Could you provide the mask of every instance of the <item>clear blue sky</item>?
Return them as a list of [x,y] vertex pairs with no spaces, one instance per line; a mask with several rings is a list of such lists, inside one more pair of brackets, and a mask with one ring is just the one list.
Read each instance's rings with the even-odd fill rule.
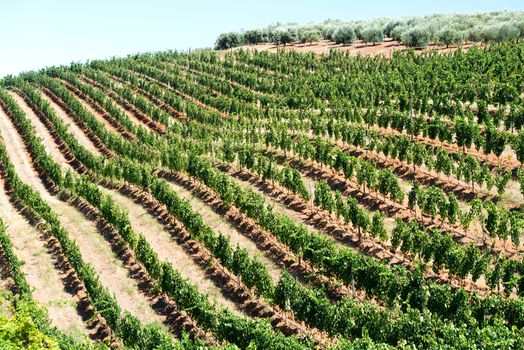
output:
[[220,1],[188,0],[182,1],[152,0],[148,1],[124,0],[0,0],[0,77],[47,66],[114,56],[123,56],[131,53],[172,49],[183,49],[212,46],[217,35],[221,32],[261,27],[277,22],[296,22],[321,21],[328,18],[345,20],[422,15],[434,13],[465,13],[501,10],[524,10],[524,0],[417,0],[389,0],[329,1],[298,0]]

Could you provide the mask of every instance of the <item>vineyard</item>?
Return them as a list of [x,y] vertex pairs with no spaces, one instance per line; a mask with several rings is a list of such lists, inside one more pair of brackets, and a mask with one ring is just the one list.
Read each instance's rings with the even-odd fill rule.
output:
[[[356,55],[339,49],[317,55],[289,50],[200,50],[190,53],[167,51],[44,69],[3,78],[0,85],[0,320],[14,330],[23,327],[40,347],[68,349],[88,348],[185,349],[219,348],[236,349],[517,349],[524,345],[524,44],[516,38],[446,52],[394,52],[389,55]],[[0,335],[15,334],[0,326]]]

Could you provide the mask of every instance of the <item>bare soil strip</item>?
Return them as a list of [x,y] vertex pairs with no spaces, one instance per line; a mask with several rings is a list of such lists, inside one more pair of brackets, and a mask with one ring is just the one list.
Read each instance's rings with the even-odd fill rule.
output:
[[[316,227],[315,223],[309,220],[304,220],[304,217],[295,211],[287,207],[281,200],[275,199],[269,196],[263,191],[255,184],[238,175],[244,172],[231,170],[228,174],[232,180],[238,184],[241,187],[245,189],[249,188],[263,197],[266,201],[269,204],[273,207],[273,211],[285,216],[289,217],[295,224],[300,225],[304,225],[309,232],[316,234],[322,234],[321,230]],[[224,166],[220,168],[225,169]],[[330,238],[330,236],[326,236]]]
[[[275,53],[279,50],[303,52],[313,52],[318,56],[322,54],[327,54],[331,50],[347,51],[350,55],[354,56],[358,55],[367,56],[383,55],[388,58],[392,57],[393,52],[398,51],[406,51],[410,49],[401,43],[390,38],[385,38],[382,43],[373,44],[365,43],[361,40],[357,40],[353,43],[349,45],[336,44],[335,42],[325,39],[312,43],[293,43],[285,46],[281,45],[278,46],[272,43],[262,43],[254,45],[245,45],[232,49],[237,50],[241,49],[248,50],[267,51]],[[417,49],[413,52],[420,54],[432,50],[443,53],[456,51],[460,47],[463,51],[473,47],[479,46],[479,43],[468,42],[459,46],[453,45],[448,46],[432,44],[423,49]],[[224,50],[219,53],[224,56],[227,50]],[[263,69],[271,74],[270,70]]]
[[[137,126],[142,126],[157,132],[164,129],[161,124],[157,123],[152,119],[147,116],[139,110],[135,106],[130,104],[114,92],[109,93],[109,90],[102,90],[107,93],[106,97],[107,96],[115,106],[123,111],[129,118],[132,123]],[[147,122],[149,119],[151,122]]]
[[[277,184],[273,185],[268,181],[259,179],[253,174],[245,170],[235,170],[225,165],[221,165],[220,168],[227,173],[242,186],[251,186],[252,189],[258,192],[272,203],[279,205],[283,204],[291,210],[296,212],[294,216],[299,218],[305,223],[309,223],[339,241],[351,247],[356,249],[366,255],[385,261],[390,265],[399,264],[409,269],[413,266],[410,257],[399,251],[392,253],[388,246],[381,242],[370,237],[364,236],[359,240],[357,235],[352,228],[335,218],[331,215],[307,202],[300,197],[290,193]],[[426,278],[434,279],[440,283],[448,283],[453,287],[461,286],[467,290],[473,290],[484,296],[489,292],[482,277],[476,283],[469,279],[458,279],[448,274],[445,270],[441,270],[438,275],[429,270],[425,274]]]
[[279,242],[278,239],[268,232],[264,230],[253,220],[242,213],[233,205],[227,207],[215,192],[209,188],[182,174],[160,172],[160,176],[176,183],[192,193],[196,197],[206,203],[216,212],[223,215],[239,232],[251,240],[265,256],[279,266],[285,266],[290,273],[294,275],[303,283],[310,282],[323,288],[329,297],[334,300],[338,300],[344,296],[354,298],[365,299],[365,293],[362,291],[351,289],[334,280],[323,275],[315,268],[305,261],[300,261],[296,255],[285,245]]
[[[285,157],[282,152],[276,151],[272,151],[275,160],[279,163],[294,167],[301,172],[303,176],[326,181],[332,189],[338,190],[345,195],[353,197],[358,200],[361,204],[372,210],[380,210],[386,213],[386,216],[391,216],[405,220],[416,220],[425,227],[430,228],[436,228],[450,233],[454,240],[462,244],[477,244],[481,249],[485,248],[483,241],[484,237],[478,233],[463,229],[457,225],[452,226],[446,222],[443,223],[428,215],[415,215],[415,212],[403,205],[384,197],[373,191],[367,191],[365,194],[358,185],[352,181],[347,179],[337,171],[325,166],[321,166],[313,161],[305,161],[301,159],[295,159],[290,156]],[[513,259],[520,259],[523,254],[523,246],[516,247],[510,242],[506,244],[497,239],[494,251],[502,253]],[[491,239],[487,237],[487,243],[491,245]]]
[[[157,98],[145,90],[111,74],[107,73],[108,77],[118,83],[124,85],[128,88],[142,95],[151,102],[174,118],[181,120],[187,119],[187,115],[184,113],[175,109],[168,104]],[[119,101],[127,108],[134,113],[140,112],[135,106],[128,103],[122,99],[119,95],[112,91],[105,89],[106,92]],[[104,88],[95,82],[87,78],[83,77],[84,80],[100,88]]]
[[61,166],[63,171],[68,169],[73,170],[69,163],[64,156],[57,147],[55,142],[52,137],[49,133],[46,127],[35,114],[31,108],[27,104],[22,97],[17,94],[13,92],[9,92],[11,96],[16,101],[18,105],[24,112],[26,116],[31,122],[35,128],[36,132],[41,139],[47,151],[51,156],[55,162]]
[[41,96],[43,99],[50,103],[58,117],[62,119],[64,123],[68,125],[68,131],[73,134],[80,144],[88,150],[96,155],[100,156],[101,154],[97,148],[93,143],[82,131],[79,126],[75,123],[73,119],[71,118],[64,112],[56,106],[56,105],[46,94],[42,93]]
[[233,311],[240,313],[237,305],[230,300],[224,297],[221,292],[206,275],[204,271],[198,266],[192,262],[184,251],[171,236],[164,226],[145,209],[134,201],[115,190],[102,187],[102,191],[111,196],[115,202],[123,207],[127,210],[130,220],[134,230],[143,234],[156,252],[161,260],[171,262],[176,269],[180,272],[182,276],[189,279],[193,284],[197,285],[200,291],[207,294],[212,301]]
[[43,88],[42,91],[51,101],[51,106],[59,111],[61,109],[63,113],[71,119],[80,129],[85,135],[99,151],[103,155],[110,158],[115,156],[115,152],[109,149],[95,133],[88,126],[85,122],[81,121],[76,122],[75,114],[67,104],[47,88]]
[[135,141],[136,137],[125,130],[125,128],[115,119],[111,116],[95,101],[86,95],[76,87],[63,80],[58,79],[56,80],[63,85],[73,94],[75,99],[90,113],[101,122],[112,132],[128,140]]
[[120,261],[113,254],[109,243],[101,238],[95,223],[86,219],[84,215],[75,208],[57,198],[49,193],[33,168],[30,158],[18,133],[6,115],[2,112],[0,116],[0,123],[2,134],[6,143],[6,147],[17,172],[22,180],[35,188],[58,215],[62,224],[68,231],[73,239],[78,243],[82,255],[86,261],[94,266],[100,277],[103,284],[115,295],[120,306],[124,309],[128,310],[136,316],[144,323],[161,322],[162,318],[155,314],[149,305],[149,301],[139,292],[137,283],[130,277]]
[[[105,92],[107,97],[118,107],[123,110],[135,125],[142,125],[149,128],[153,131],[155,131],[161,134],[166,134],[166,127],[138,109],[136,106],[130,103],[116,92],[105,87],[93,80],[82,75],[80,79],[85,83],[93,86]],[[118,83],[126,86],[134,91],[138,90],[135,86],[122,82],[121,80],[117,79],[110,75],[109,77]],[[164,106],[169,106],[157,99],[154,99],[157,103]],[[142,90],[140,90],[143,95]]]
[[90,335],[87,330],[77,309],[77,305],[79,301],[72,291],[66,291],[62,278],[66,278],[54,266],[56,262],[46,246],[46,243],[40,232],[27,222],[10,201],[5,189],[5,183],[0,178],[0,216],[6,225],[8,234],[13,244],[14,253],[23,263],[21,268],[24,273],[29,284],[33,290],[33,297],[39,304],[47,309],[52,324],[65,333],[78,337]]
[[[173,300],[165,295],[158,296],[156,292],[152,291],[152,283],[145,278],[141,283],[144,289],[149,288],[148,297],[155,302],[154,307],[157,312],[167,317],[167,322],[174,333],[180,336],[183,329],[190,334],[206,340],[207,345],[215,343],[211,334],[206,334],[200,330],[194,321],[184,311],[180,311]],[[45,137],[53,139],[54,143],[47,151],[55,154],[56,157],[65,160],[67,154],[68,161],[71,165],[78,173],[91,175],[90,171],[81,164],[73,155],[70,149],[61,139],[39,110],[34,110],[28,106],[31,114],[33,124],[39,123],[45,128],[43,130]],[[125,257],[126,265],[138,265],[131,255],[124,248],[122,253]],[[135,268],[136,274],[145,276],[144,272]],[[24,99],[21,103],[27,103]]]
[[[198,242],[189,240],[184,228],[178,223],[160,206],[150,199],[150,195],[145,194],[138,190],[126,185],[105,184],[105,185],[119,190],[126,196],[134,197],[135,201],[143,205],[158,218],[164,221],[163,224],[169,224],[174,231],[177,238],[178,243],[183,245],[194,261],[198,262],[201,266],[206,268],[206,272],[217,286],[226,294],[240,306],[242,310],[253,316],[267,318],[270,323],[276,328],[288,335],[295,334],[308,334],[312,335],[316,343],[323,343],[325,337],[320,336],[318,330],[314,329],[309,329],[304,325],[295,321],[288,317],[284,317],[278,309],[268,305],[260,299],[254,298],[245,286],[237,285],[236,280],[232,274],[223,269],[223,267],[214,260],[206,249],[201,246]],[[127,259],[125,264],[129,264],[132,269],[138,262],[130,262]],[[133,255],[129,251],[123,254],[125,259]],[[115,234],[108,233],[111,237],[109,241],[113,241]],[[88,209],[81,212],[89,214],[91,210]]]
[[169,182],[169,184],[178,195],[189,202],[194,210],[200,213],[204,222],[209,226],[217,233],[221,233],[230,238],[231,243],[234,247],[238,244],[241,248],[245,248],[251,256],[258,256],[263,265],[267,268],[274,283],[278,282],[281,272],[281,268],[279,267],[272,261],[262,254],[260,252],[254,243],[245,237],[229,222],[222,216],[218,214],[204,202],[195,196],[187,189],[173,182]]

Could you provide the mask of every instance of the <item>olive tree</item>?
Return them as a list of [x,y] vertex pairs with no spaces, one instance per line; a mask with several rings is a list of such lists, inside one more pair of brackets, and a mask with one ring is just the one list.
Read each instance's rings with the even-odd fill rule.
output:
[[251,44],[249,45],[258,44],[267,40],[267,38],[263,30],[255,29],[253,30],[248,30],[244,33],[243,37],[246,44]]
[[437,41],[440,43],[445,44],[447,48],[452,44],[460,44],[462,40],[460,33],[453,29],[449,28],[445,28],[437,33]]
[[334,36],[335,31],[336,33],[337,28],[338,27],[332,24],[327,26],[326,25],[323,29],[322,27],[322,35],[324,39],[329,39],[327,40],[335,41]]
[[345,45],[353,43],[356,39],[356,35],[354,30],[352,26],[347,25],[343,25],[345,26],[340,27],[334,32],[333,37],[333,38],[337,44],[341,44]]
[[402,24],[394,27],[390,32],[390,37],[397,41],[403,41],[404,32],[405,33],[407,32],[409,28],[407,25],[408,24]]
[[515,22],[514,25],[519,31],[519,35],[518,38],[523,38],[524,36],[524,20],[520,20],[522,21]]
[[428,46],[430,38],[430,31],[426,28],[416,27],[409,30],[402,35],[402,42],[407,46],[411,47],[424,48]]
[[219,35],[215,44],[215,49],[222,50],[231,48],[239,46],[242,42],[242,38],[239,34],[234,32],[229,32],[231,33],[223,33]]
[[400,20],[389,20],[385,25],[383,30],[385,35],[388,37],[392,37],[392,31],[399,26],[403,24],[402,23]]
[[285,46],[293,42],[298,41],[298,31],[293,28],[290,28],[286,29],[278,30],[273,33],[273,37],[271,41],[277,46],[281,44]]
[[475,42],[480,42],[482,39],[482,32],[481,28],[477,27],[474,27],[466,32],[467,34],[466,38],[468,41]]
[[518,38],[520,34],[519,29],[511,23],[507,24],[503,23],[496,26],[494,32],[494,40],[499,41],[505,41],[514,40]]
[[299,41],[304,44],[305,43],[309,42],[311,44],[316,41],[320,41],[322,38],[321,34],[316,30],[312,29],[307,29],[303,30],[300,30],[298,34]]
[[370,27],[362,30],[361,34],[362,38],[363,41],[367,43],[371,43],[374,45],[383,41],[384,37],[383,31],[379,28],[377,27]]

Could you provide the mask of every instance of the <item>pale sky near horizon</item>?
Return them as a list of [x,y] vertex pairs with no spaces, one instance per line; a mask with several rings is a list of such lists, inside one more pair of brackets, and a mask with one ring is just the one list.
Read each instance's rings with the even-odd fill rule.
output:
[[314,1],[310,0],[266,0],[254,2],[235,0],[226,1],[198,0],[173,1],[161,0],[140,1],[136,0],[90,0],[86,1],[64,0],[0,0],[0,78],[6,75],[60,64],[119,56],[140,52],[157,51],[171,49],[186,50],[190,48],[211,47],[219,33],[261,27],[278,22],[318,22],[329,18],[345,20],[368,19],[383,17],[417,16],[435,13],[470,13],[503,10],[518,11],[524,10],[524,0],[500,0],[496,1],[476,0],[455,1],[447,0],[432,1],[414,0],[372,0],[355,2],[339,0]]

